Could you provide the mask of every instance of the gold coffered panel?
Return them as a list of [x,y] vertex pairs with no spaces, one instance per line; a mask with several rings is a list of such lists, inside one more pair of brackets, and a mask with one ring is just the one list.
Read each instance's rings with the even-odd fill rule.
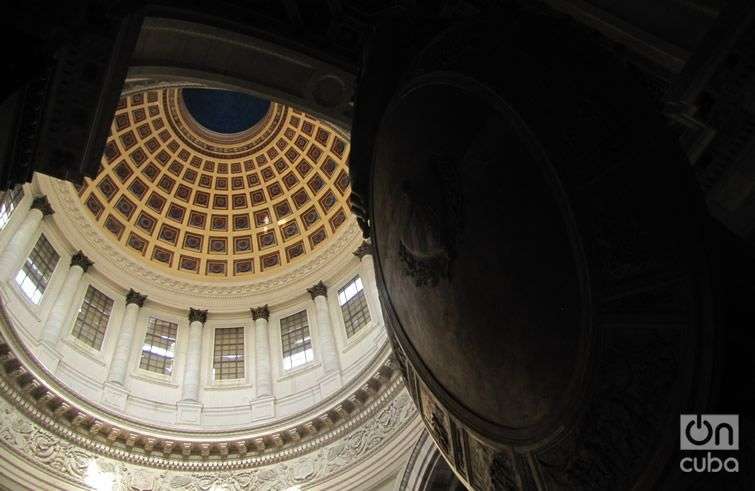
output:
[[172,270],[179,274],[205,278],[251,278],[295,264],[310,253],[323,247],[352,217],[348,206],[349,182],[347,163],[349,150],[348,140],[331,125],[281,104],[271,103],[266,116],[250,129],[229,136],[209,131],[194,120],[184,106],[180,88],[171,88],[137,93],[120,98],[98,176],[93,180],[88,179],[80,191],[81,202],[92,219],[126,250],[159,268]]

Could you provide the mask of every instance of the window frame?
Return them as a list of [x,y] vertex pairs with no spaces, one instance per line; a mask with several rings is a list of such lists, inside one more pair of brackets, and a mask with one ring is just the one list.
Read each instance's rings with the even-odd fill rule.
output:
[[[179,338],[181,334],[181,323],[176,319],[170,319],[169,316],[162,316],[160,312],[146,312],[145,316],[141,318],[141,323],[144,327],[141,337],[141,341],[138,347],[138,356],[135,362],[135,368],[139,374],[156,380],[172,382],[176,374],[178,367],[178,352]],[[146,343],[148,334],[150,336],[150,325],[153,320],[158,321],[175,326],[175,330],[173,339],[172,364],[170,372],[165,373],[164,366],[162,372],[155,371],[142,367],[142,361],[144,353],[144,347]]]
[[[311,314],[310,309],[303,307],[299,307],[280,316],[277,321],[278,327],[278,341],[280,348],[279,352],[281,357],[280,367],[284,376],[307,368],[317,363],[317,358],[315,354],[312,327],[310,321]],[[284,341],[284,320],[303,313],[306,323],[306,327],[309,339],[309,348],[301,352],[306,353],[308,350],[311,353],[309,357],[305,354],[305,361],[297,365],[290,365],[287,369],[286,364],[286,355]]]
[[[358,335],[374,322],[372,313],[370,309],[367,297],[367,292],[360,274],[357,274],[345,283],[337,291],[335,302],[341,314],[341,323],[344,329],[345,340],[348,342],[358,337]],[[349,334],[349,324],[345,314],[344,308],[361,293],[362,297],[363,306],[357,314],[366,313],[366,320]],[[361,286],[359,290],[341,305],[341,294],[345,294],[345,290],[353,283],[358,281]],[[354,316],[352,312],[352,320]]]
[[[71,327],[68,334],[70,338],[74,340],[78,345],[83,347],[96,353],[101,354],[107,338],[111,321],[115,310],[115,300],[100,289],[90,283],[85,286],[84,294],[79,303],[79,308],[73,317]],[[80,337],[75,334],[82,309],[87,301],[87,295],[91,289],[106,298],[110,303],[110,309],[107,315],[107,321],[102,332],[99,347],[91,345]]]
[[[249,346],[247,338],[247,330],[245,325],[234,324],[236,325],[226,325],[213,327],[211,347],[210,351],[209,370],[209,380],[211,384],[220,385],[233,385],[242,384],[247,381],[247,377],[249,361]],[[241,341],[241,364],[240,377],[232,378],[217,378],[215,364],[217,353],[218,331],[223,330],[230,330],[237,329],[239,333],[238,336]]]
[[[22,185],[18,184],[11,189],[7,191],[0,205],[0,231],[4,231],[11,221],[16,210],[26,195]],[[3,208],[8,204],[10,204],[10,210],[6,212]],[[3,216],[4,212],[6,214],[5,219]]]
[[[9,281],[18,291],[27,304],[39,309],[45,299],[45,294],[53,283],[61,258],[60,254],[55,247],[50,239],[46,236],[44,232],[40,232],[33,244],[29,249],[24,257],[23,261],[17,268],[15,273]],[[44,240],[50,247],[57,258],[50,271],[45,283],[44,288],[40,293],[38,301],[35,302],[33,298],[26,291],[23,286],[24,281],[32,276],[25,272],[24,269],[40,241]],[[17,279],[22,272],[27,276],[20,281]],[[36,291],[39,285],[34,285]]]

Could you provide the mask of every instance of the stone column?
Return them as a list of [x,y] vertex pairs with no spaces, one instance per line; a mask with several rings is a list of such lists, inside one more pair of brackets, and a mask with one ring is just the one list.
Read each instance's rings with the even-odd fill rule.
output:
[[189,312],[189,335],[186,364],[185,364],[183,381],[182,400],[199,402],[199,389],[201,370],[202,338],[202,329],[207,317],[207,310],[200,310],[191,308]]
[[38,228],[44,216],[50,215],[54,213],[50,205],[45,196],[41,196],[34,199],[28,212],[21,224],[7,244],[0,257],[0,281],[6,281],[12,278],[18,270],[31,242],[35,236]]
[[108,382],[116,383],[120,385],[124,385],[131,354],[131,349],[134,335],[137,329],[138,314],[147,297],[131,289],[126,296],[126,308],[110,366],[108,377]]
[[339,364],[338,353],[333,331],[327,300],[327,288],[321,281],[308,290],[315,304],[316,316],[318,327],[319,340],[322,364],[326,373],[339,372]]
[[256,393],[257,397],[268,396],[272,396],[272,371],[270,351],[270,340],[268,327],[269,309],[267,305],[251,309],[251,314],[254,322],[255,336],[255,361],[256,383],[257,388]]
[[54,347],[57,343],[63,330],[63,326],[71,309],[74,297],[78,289],[80,281],[83,275],[93,263],[80,250],[72,256],[69,268],[61,290],[56,299],[52,309],[42,330],[41,336],[42,342],[46,344],[50,347]]
[[382,314],[378,291],[377,287],[375,269],[373,259],[373,246],[369,243],[365,241],[352,253],[360,259],[360,276],[362,279],[365,295],[371,314],[375,317],[374,321],[379,324],[382,324]]

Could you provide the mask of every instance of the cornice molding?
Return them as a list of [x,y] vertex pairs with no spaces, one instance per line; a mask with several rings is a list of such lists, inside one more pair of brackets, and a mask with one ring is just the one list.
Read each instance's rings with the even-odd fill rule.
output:
[[[218,479],[235,489],[284,489],[295,485],[312,484],[339,476],[383,451],[391,444],[404,447],[414,439],[398,438],[419,424],[418,413],[402,384],[375,401],[375,405],[348,424],[331,430],[337,438],[301,445],[308,447],[300,452],[265,457],[255,456],[242,459],[223,458],[203,461],[190,456],[178,459],[169,456],[139,454],[132,459],[124,458],[132,455],[120,445],[104,439],[96,441],[72,426],[61,423],[31,404],[0,379],[0,411],[7,416],[0,420],[0,430],[6,437],[1,440],[2,446],[24,460],[26,464],[74,483],[84,483],[89,465],[93,462],[104,471],[115,471],[115,481],[135,489],[192,488],[204,488]],[[275,472],[281,467],[272,465],[285,460],[287,472]],[[144,482],[152,485],[143,487]]]

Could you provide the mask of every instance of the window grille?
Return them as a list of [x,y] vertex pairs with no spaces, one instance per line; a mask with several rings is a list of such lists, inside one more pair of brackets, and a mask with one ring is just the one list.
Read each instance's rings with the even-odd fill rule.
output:
[[213,373],[215,380],[240,379],[244,377],[244,331],[243,327],[237,327],[233,328],[219,328],[215,329],[214,334],[215,339],[214,344]]
[[7,191],[0,205],[0,230],[4,229],[7,224],[10,220],[11,215],[23,197],[24,195],[22,185],[16,185],[15,187]]
[[345,326],[347,337],[350,337],[370,321],[370,315],[361,278],[357,276],[345,286],[338,291],[338,302],[341,308]]
[[100,350],[102,345],[112,310],[113,300],[98,290],[91,286],[89,286],[77,316],[72,333],[73,336],[96,350]]
[[139,368],[153,372],[168,375],[172,373],[174,360],[177,328],[177,324],[155,318],[150,318],[143,345]]
[[35,304],[39,304],[59,259],[59,255],[54,249],[44,235],[41,235],[24,264],[17,274],[15,280],[28,299]]
[[313,353],[311,340],[306,311],[302,311],[280,320],[281,329],[281,335],[283,354],[283,363],[284,369],[290,369],[301,365],[313,360]]

